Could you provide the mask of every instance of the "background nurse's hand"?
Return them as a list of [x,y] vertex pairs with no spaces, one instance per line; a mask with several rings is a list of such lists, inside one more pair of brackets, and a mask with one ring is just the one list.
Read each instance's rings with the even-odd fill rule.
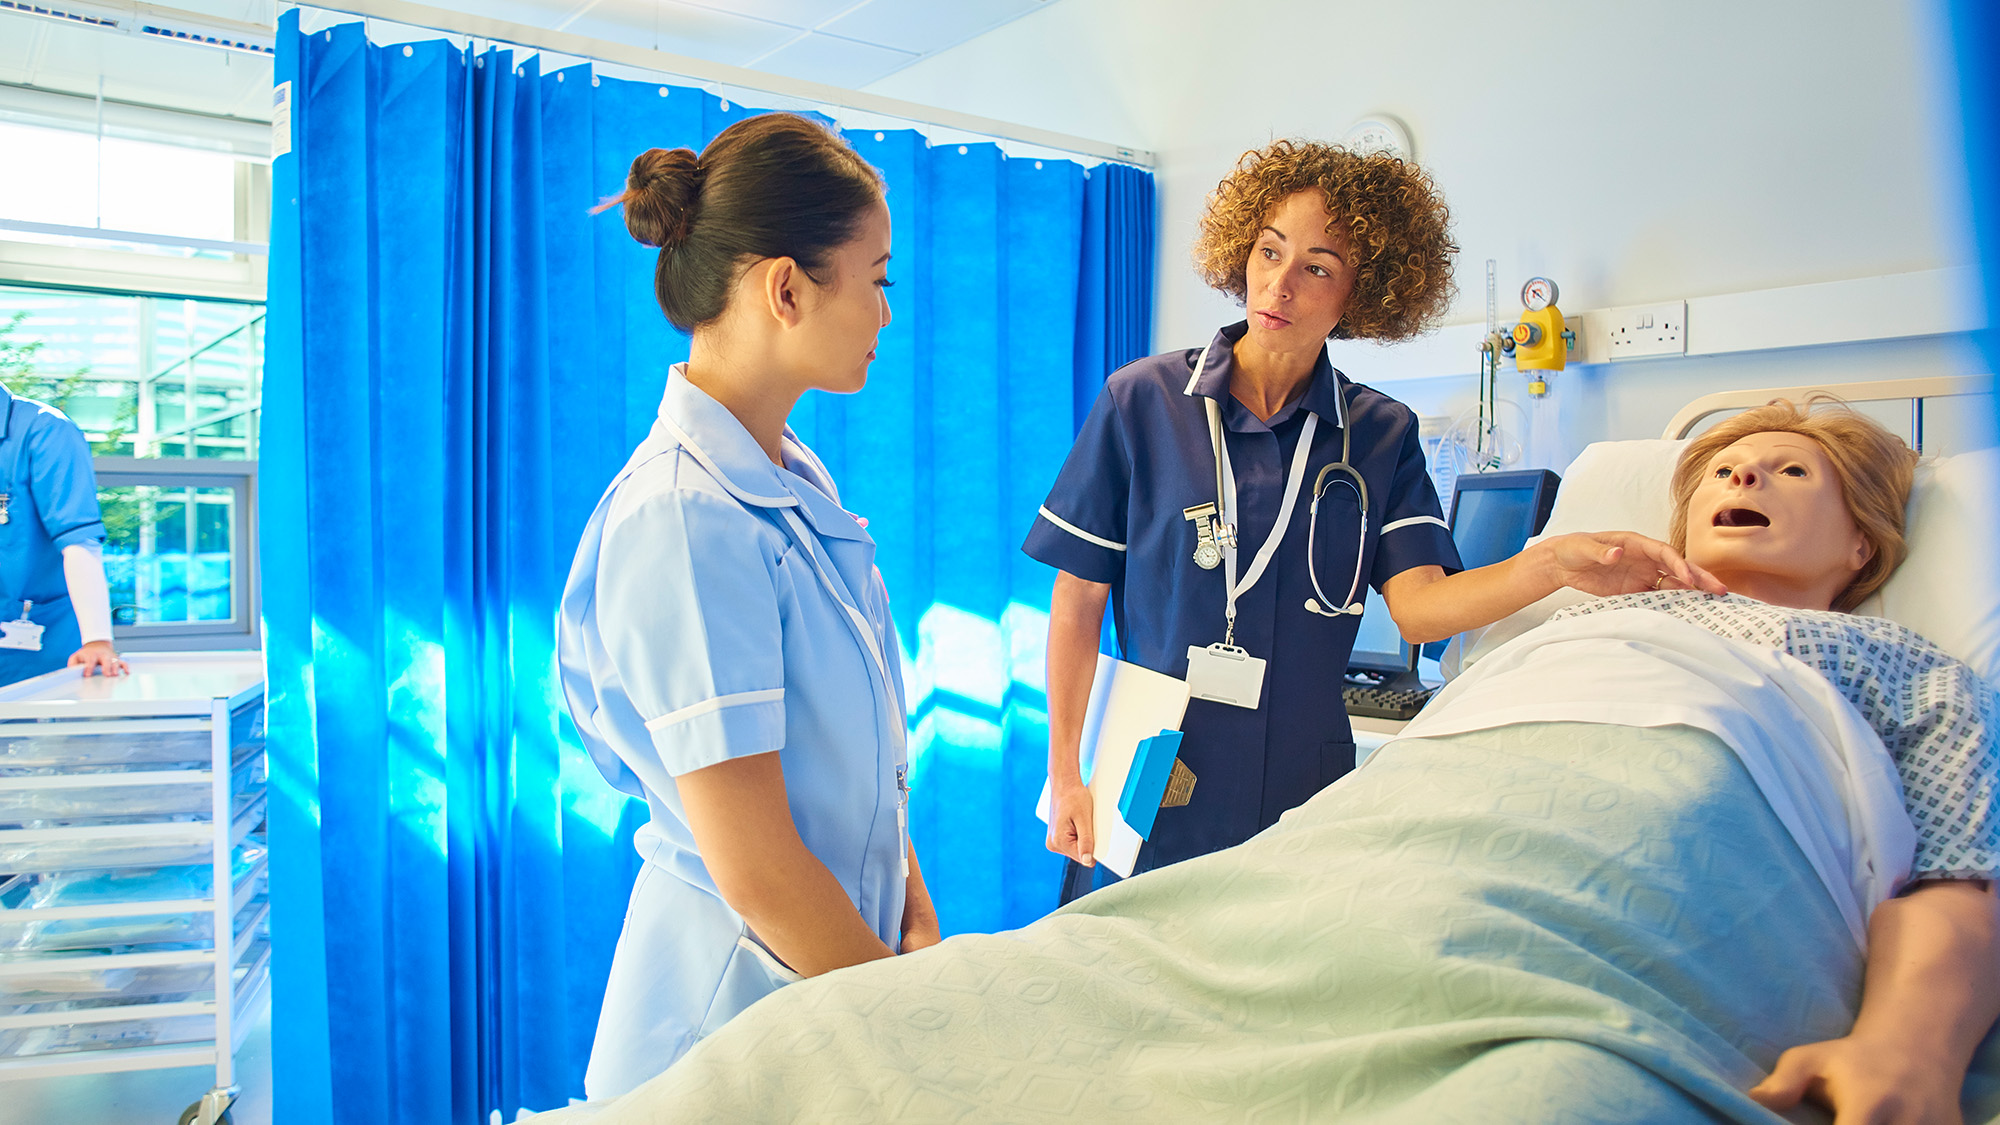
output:
[[1558,583],[1595,595],[1607,596],[1667,588],[1693,589],[1719,595],[1727,593],[1726,586],[1707,571],[1690,563],[1669,544],[1631,531],[1566,534],[1546,540],[1530,550],[1540,551]]
[[1086,866],[1094,866],[1094,812],[1091,793],[1085,785],[1073,782],[1068,784],[1057,783],[1053,786],[1051,814],[1047,842],[1048,849],[1071,858]]
[[99,640],[86,643],[69,658],[68,666],[81,668],[81,675],[86,677],[96,674],[109,676],[125,674],[129,669],[125,662],[117,656],[111,642]]

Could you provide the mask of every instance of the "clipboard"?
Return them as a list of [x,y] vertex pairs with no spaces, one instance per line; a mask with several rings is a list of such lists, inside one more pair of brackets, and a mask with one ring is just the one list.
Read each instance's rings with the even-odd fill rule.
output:
[[[1182,735],[1180,731],[1189,697],[1187,682],[1100,653],[1080,739],[1080,769],[1093,798],[1094,859],[1124,877],[1130,875],[1167,788]],[[1051,820],[1052,782],[1046,781],[1035,811],[1044,824]]]

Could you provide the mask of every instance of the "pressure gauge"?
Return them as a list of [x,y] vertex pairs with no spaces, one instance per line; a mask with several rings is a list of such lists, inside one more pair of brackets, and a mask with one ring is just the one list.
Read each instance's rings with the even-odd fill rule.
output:
[[1528,310],[1539,311],[1558,302],[1558,288],[1552,280],[1541,277],[1530,278],[1525,284],[1521,292],[1521,302]]

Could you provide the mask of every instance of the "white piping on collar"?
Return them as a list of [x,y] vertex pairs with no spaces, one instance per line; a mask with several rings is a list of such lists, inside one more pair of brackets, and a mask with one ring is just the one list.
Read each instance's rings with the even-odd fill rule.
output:
[[[1334,384],[1334,395],[1336,402],[1336,423],[1344,432],[1348,427],[1348,409],[1340,374],[1332,365],[1329,350],[1323,344],[1322,353],[1327,361]],[[1214,342],[1212,339],[1202,350],[1195,366],[1183,390],[1183,396],[1193,396]]]
[[766,507],[791,507],[799,505],[799,500],[788,493],[780,497],[772,497],[750,492],[737,485],[721,468],[677,423],[664,409],[659,417],[681,446],[716,479],[723,488],[740,501]]

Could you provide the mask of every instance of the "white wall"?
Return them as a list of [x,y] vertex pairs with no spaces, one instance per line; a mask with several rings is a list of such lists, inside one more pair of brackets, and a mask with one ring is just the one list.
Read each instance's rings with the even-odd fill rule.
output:
[[[1455,211],[1461,294],[1447,323],[1484,321],[1484,260],[1497,259],[1503,322],[1519,311],[1515,293],[1528,275],[1553,276],[1572,311],[1970,265],[1955,88],[1940,6],[1923,0],[1689,0],[1673,4],[1559,0],[1508,4],[1318,0],[1051,0],[1045,9],[882,81],[873,92],[1155,150],[1162,197],[1156,347],[1197,345],[1238,311],[1195,279],[1186,256],[1205,193],[1243,151],[1280,135],[1337,140],[1355,118],[1382,111],[1402,118]],[[1559,465],[1590,439],[1655,435],[1674,407],[1710,390],[1985,370],[1985,363],[1961,335],[1571,368],[1528,428],[1532,460]],[[1349,345],[1336,359],[1352,378],[1379,384],[1428,414],[1455,413],[1473,400],[1470,377],[1412,378],[1365,347]],[[1502,396],[1526,400],[1510,369]]]

